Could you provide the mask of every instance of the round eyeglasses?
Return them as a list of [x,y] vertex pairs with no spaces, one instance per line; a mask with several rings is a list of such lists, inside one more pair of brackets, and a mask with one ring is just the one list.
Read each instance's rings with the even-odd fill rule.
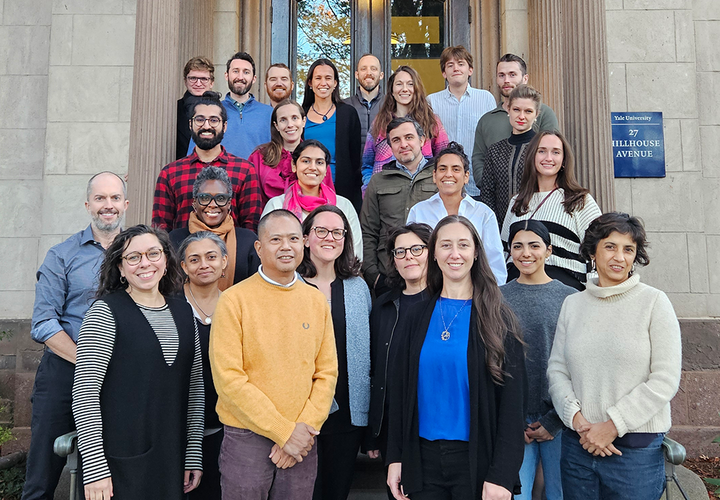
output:
[[400,260],[405,258],[408,250],[413,256],[417,257],[420,256],[427,247],[427,245],[423,244],[417,244],[407,248],[399,247],[392,250],[392,253],[396,259]]
[[321,239],[325,239],[328,234],[332,234],[332,238],[335,240],[340,240],[344,238],[348,230],[338,228],[336,229],[330,230],[324,227],[319,226],[315,226],[310,229],[315,232],[316,236]]
[[222,207],[228,204],[231,199],[231,195],[222,193],[214,195],[207,193],[199,193],[196,197],[197,202],[202,206],[208,206],[213,200],[218,207]]
[[209,122],[212,127],[216,127],[222,123],[222,119],[216,116],[212,116],[207,118],[201,115],[197,115],[192,119],[194,123],[198,128],[204,126],[205,122]]
[[140,264],[142,260],[143,255],[147,257],[148,261],[152,262],[156,262],[160,260],[163,254],[163,250],[159,248],[152,248],[146,252],[132,252],[122,257],[122,259],[125,259],[128,265],[135,266]]

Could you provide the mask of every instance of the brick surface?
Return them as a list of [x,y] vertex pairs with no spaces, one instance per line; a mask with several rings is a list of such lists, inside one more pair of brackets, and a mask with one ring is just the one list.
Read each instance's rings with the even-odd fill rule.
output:
[[681,320],[682,343],[683,355],[683,370],[690,371],[720,369],[720,321],[716,320]]

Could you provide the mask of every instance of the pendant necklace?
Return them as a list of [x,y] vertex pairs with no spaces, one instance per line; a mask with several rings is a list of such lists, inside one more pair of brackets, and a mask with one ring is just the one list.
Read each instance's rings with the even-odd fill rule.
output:
[[449,325],[445,323],[442,304],[442,297],[440,297],[440,305],[441,319],[443,323],[444,328],[441,334],[441,340],[445,341],[449,341],[451,335],[449,330],[452,324],[468,303],[469,299],[464,302],[462,306],[458,311],[455,316],[450,322]]
[[318,115],[322,117],[323,122],[327,121],[328,117],[327,115],[334,109],[335,105],[333,103],[331,106],[325,114],[323,114],[317,111],[314,106],[314,102],[311,106],[312,110]]
[[[198,309],[206,318],[205,320],[205,324],[211,324],[212,318],[212,316],[214,313],[209,315],[203,311],[193,293],[191,284],[188,283],[188,288],[190,292],[190,294]],[[218,296],[219,298],[220,293],[219,291]]]

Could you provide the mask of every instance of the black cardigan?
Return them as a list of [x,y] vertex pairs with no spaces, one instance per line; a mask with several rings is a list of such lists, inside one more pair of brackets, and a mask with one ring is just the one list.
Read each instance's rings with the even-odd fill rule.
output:
[[[237,249],[235,259],[235,270],[233,280],[233,284],[238,283],[257,272],[260,262],[259,258],[254,247],[254,243],[257,239],[256,234],[250,230],[239,227],[235,227],[237,245]],[[178,250],[183,240],[190,235],[189,228],[185,227],[172,230],[169,234],[174,250]]]
[[[503,385],[496,385],[485,365],[485,348],[476,329],[476,316],[474,308],[471,314],[471,325],[468,346],[468,363],[470,399],[470,419],[469,462],[474,498],[481,498],[484,481],[499,485],[516,494],[520,492],[519,471],[523,460],[525,419],[524,396],[527,386],[523,348],[521,343],[508,332],[505,344],[506,354],[503,368],[507,374]],[[423,482],[420,449],[417,396],[419,357],[439,293],[431,299],[422,302],[411,309],[408,323],[403,333],[403,344],[400,351],[398,377],[392,382],[399,386],[391,388],[392,394],[401,394],[396,401],[391,401],[389,413],[387,463],[402,462],[402,485],[406,494],[421,491]]]
[[353,205],[358,215],[362,205],[362,195],[361,191],[362,181],[361,167],[362,163],[361,125],[357,112],[354,107],[343,102],[336,102],[335,160],[335,186],[336,194],[347,198]]

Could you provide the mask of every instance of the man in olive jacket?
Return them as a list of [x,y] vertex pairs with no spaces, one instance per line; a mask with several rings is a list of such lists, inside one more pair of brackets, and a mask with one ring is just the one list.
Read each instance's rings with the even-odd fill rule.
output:
[[421,149],[426,139],[423,129],[414,119],[407,116],[393,119],[387,126],[386,135],[395,159],[384,166],[382,171],[372,176],[366,191],[360,217],[360,222],[362,230],[364,259],[362,267],[365,278],[377,297],[388,289],[383,283],[389,265],[386,245],[388,229],[404,225],[411,207],[417,203],[428,199],[438,191],[432,177],[433,170],[432,165],[424,158]]

